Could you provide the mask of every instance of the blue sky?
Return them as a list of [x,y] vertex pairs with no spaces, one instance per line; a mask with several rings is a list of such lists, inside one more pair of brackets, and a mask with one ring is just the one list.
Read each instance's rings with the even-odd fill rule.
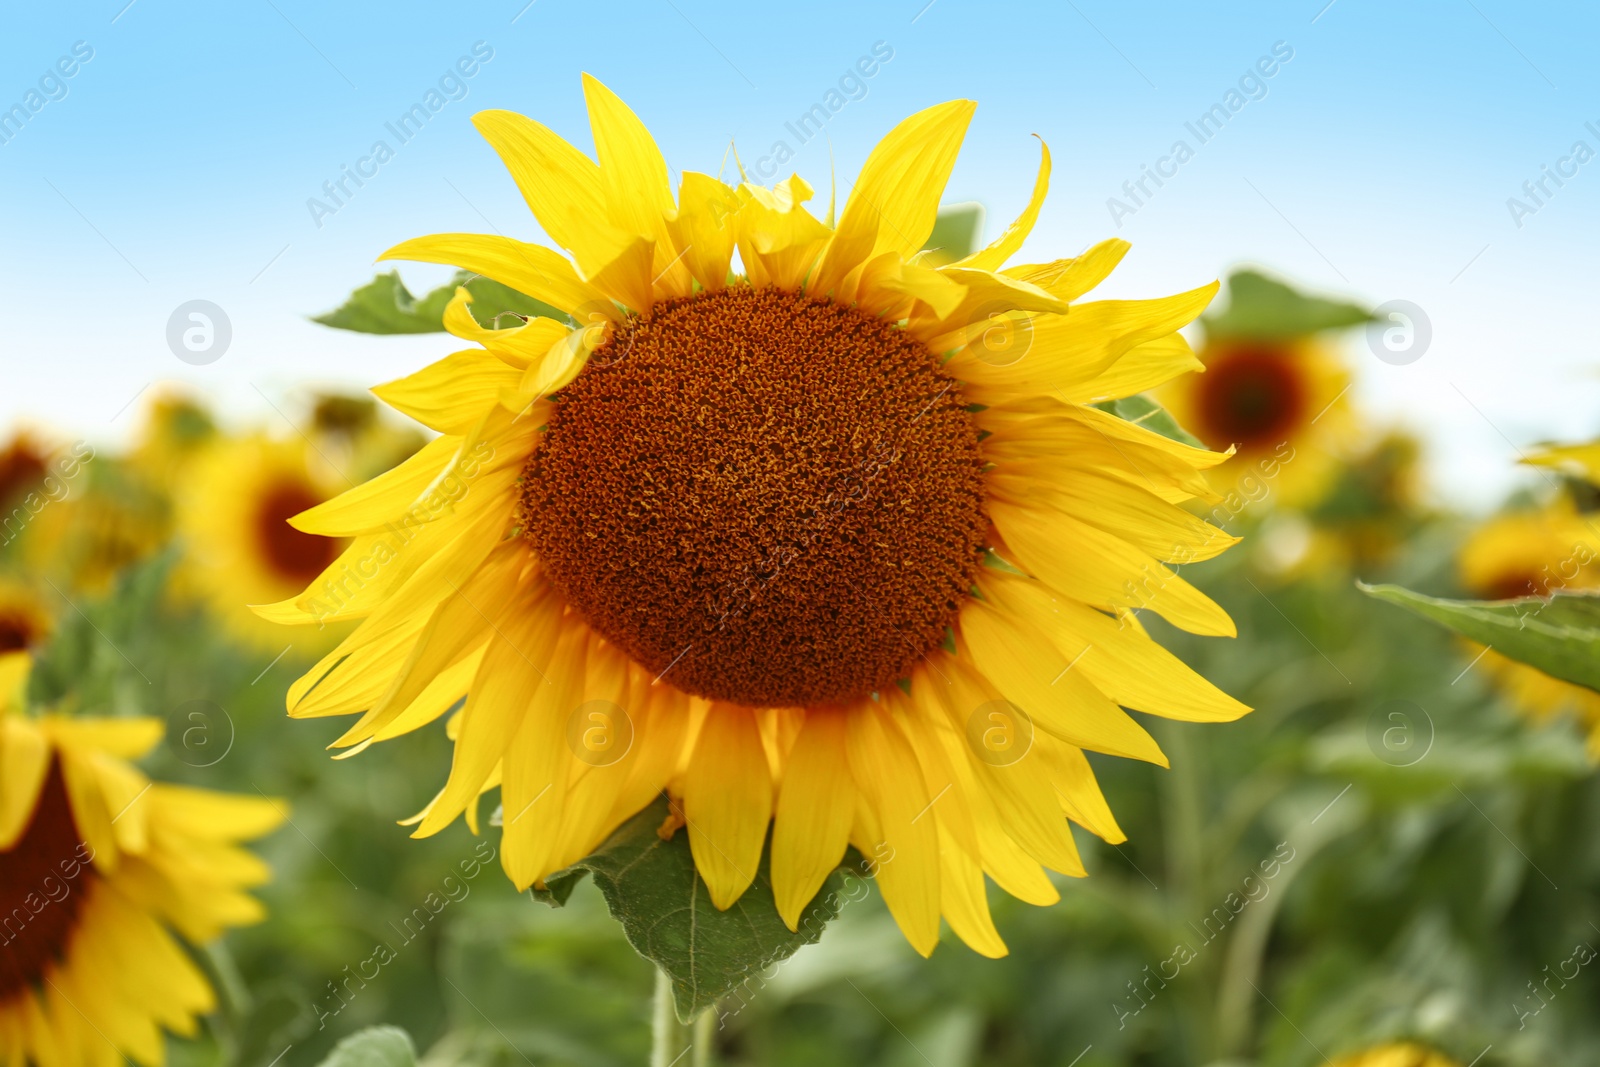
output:
[[[358,5],[252,0],[223,5],[116,0],[12,9],[0,45],[0,110],[38,89],[44,102],[0,148],[0,280],[15,302],[4,346],[8,388],[0,394],[0,424],[24,419],[99,442],[126,436],[150,382],[190,381],[239,422],[281,420],[310,383],[365,387],[449,351],[444,337],[358,338],[306,322],[371,276],[377,253],[410,235],[482,229],[538,238],[512,183],[467,120],[490,106],[526,112],[588,149],[579,73],[588,70],[615,89],[652,127],[672,167],[716,171],[731,139],[749,164],[782,138],[797,152],[790,164],[826,194],[830,143],[841,174],[853,174],[874,142],[906,113],[960,95],[980,104],[946,200],[984,202],[993,234],[1025,201],[1043,135],[1057,161],[1051,196],[1026,253],[1053,259],[1115,234],[1135,247],[1106,290],[1112,296],[1154,295],[1199,284],[1243,263],[1260,264],[1314,288],[1373,302],[1409,299],[1429,315],[1434,340],[1418,361],[1398,367],[1375,359],[1359,333],[1347,339],[1363,405],[1428,436],[1438,482],[1450,498],[1484,506],[1518,479],[1515,450],[1537,440],[1600,434],[1600,360],[1585,313],[1593,298],[1600,158],[1580,166],[1516,221],[1506,203],[1583,140],[1600,152],[1600,96],[1591,53],[1600,15],[1575,5],[1456,0],[1400,5],[1351,0],[1216,5],[1073,3],[814,3],[801,8],[676,0]],[[233,325],[229,351],[206,367],[179,362],[166,345],[167,318],[193,298],[221,305]],[[877,47],[892,52],[818,136],[803,144],[786,129]],[[1275,48],[1293,53],[1203,146],[1186,129]],[[1115,219],[1106,203],[1183,137],[1196,152],[1134,212]],[[315,220],[306,203],[383,139],[396,152],[333,213]],[[444,79],[446,104],[403,146],[385,128]],[[442,268],[402,267],[414,290],[443,280]],[[472,77],[446,78],[478,46]]]

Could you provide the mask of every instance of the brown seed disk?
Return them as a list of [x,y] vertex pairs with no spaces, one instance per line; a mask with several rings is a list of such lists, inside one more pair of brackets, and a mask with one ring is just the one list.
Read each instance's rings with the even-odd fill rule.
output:
[[63,956],[94,876],[86,863],[79,862],[84,854],[59,763],[53,763],[26,830],[10,849],[0,853],[0,914],[8,918],[0,941],[0,1003],[40,982],[48,965]]
[[555,584],[594,629],[675,686],[702,696],[755,706],[792,706],[845,701],[892,685],[943,638],[975,580],[988,527],[978,435],[958,384],[940,371],[933,355],[904,331],[850,307],[784,290],[738,286],[661,303],[617,328],[574,381],[560,391],[546,434],[526,469],[518,518]]
[[1233,443],[1245,448],[1268,448],[1281,443],[1297,430],[1306,414],[1309,398],[1305,374],[1294,354],[1269,345],[1245,345],[1226,352],[1222,358],[1214,360],[1197,382],[1198,398],[1196,415],[1201,437],[1214,447],[1223,448]]

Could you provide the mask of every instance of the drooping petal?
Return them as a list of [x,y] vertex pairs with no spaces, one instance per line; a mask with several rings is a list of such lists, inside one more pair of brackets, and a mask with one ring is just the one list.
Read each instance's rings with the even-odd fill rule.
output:
[[836,868],[845,852],[856,804],[854,781],[850,776],[845,743],[845,713],[831,709],[811,709],[806,715],[801,730],[790,751],[776,806],[772,835],[771,874],[778,912],[791,930],[796,929],[802,910],[809,903],[830,873]]
[[713,904],[722,911],[732,906],[756,877],[772,808],[772,782],[754,714],[748,709],[731,705],[713,704],[702,726],[682,782],[682,806],[696,867],[706,884]]

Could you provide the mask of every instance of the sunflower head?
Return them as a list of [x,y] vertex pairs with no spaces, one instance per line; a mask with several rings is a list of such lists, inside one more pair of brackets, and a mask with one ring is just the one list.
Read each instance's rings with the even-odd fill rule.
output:
[[47,600],[34,585],[10,577],[0,577],[0,655],[36,649],[47,641],[55,629],[55,617]]
[[[245,605],[276,600],[318,578],[339,557],[340,542],[306,533],[290,525],[288,519],[331,498],[338,488],[338,475],[304,439],[276,440],[261,434],[237,438],[217,438],[195,461],[179,490],[177,532],[185,548],[174,583],[186,596],[206,603],[239,639],[263,650],[281,650],[285,632],[259,623]],[[316,629],[307,629],[301,639],[313,645],[325,641]]]
[[[1113,239],[1070,259],[1007,267],[1039,217],[1051,169],[1047,148],[1024,213],[991,245],[950,263],[922,255],[974,104],[955,100],[907,118],[871,152],[841,212],[811,213],[812,187],[796,174],[771,188],[685,171],[674,195],[664,158],[638,117],[597,80],[585,78],[595,159],[528,118],[496,110],[474,117],[557,250],[501,236],[447,234],[404,242],[385,257],[455,264],[567,313],[490,330],[474,320],[463,288],[445,311],[445,327],[474,346],[374,392],[441,435],[397,469],[295,518],[299,529],[351,540],[334,571],[366,575],[350,596],[331,601],[321,581],[260,613],[273,620],[363,619],[361,626],[289,691],[291,715],[364,714],[337,744],[362,745],[419,728],[467,698],[448,726],[456,757],[441,794],[414,821],[430,835],[464,814],[475,828],[480,794],[500,789],[506,872],[523,888],[578,860],[666,789],[714,905],[728,909],[756,877],[770,828],[773,893],[789,927],[848,848],[895,859],[876,875],[892,913],[918,951],[932,951],[942,919],[981,953],[1004,953],[984,901],[984,877],[1037,904],[1057,899],[1044,869],[1083,874],[1067,820],[1121,841],[1083,751],[1165,762],[1157,745],[1122,707],[1183,719],[1228,720],[1247,710],[1193,674],[1146,635],[1135,614],[1146,608],[1195,633],[1232,634],[1227,615],[1168,566],[1213,557],[1235,542],[1179,505],[1212,494],[1202,472],[1226,458],[1111,416],[1094,404],[1154,387],[1199,366],[1178,330],[1203,310],[1216,284],[1159,300],[1081,301],[1128,251]],[[597,714],[629,739],[591,727]]]
[[144,1067],[164,1062],[164,1031],[190,1036],[216,1002],[209,983],[179,943],[212,941],[227,928],[256,921],[263,911],[245,890],[266,880],[267,868],[237,844],[270,832],[283,818],[278,803],[153,782],[128,762],[146,754],[162,736],[162,723],[152,719],[89,719],[27,714],[22,696],[28,671],[27,654],[0,655],[0,764],[6,771],[0,794],[0,913],[8,917],[0,937],[0,1046],[10,1063],[117,1065],[128,1057]]

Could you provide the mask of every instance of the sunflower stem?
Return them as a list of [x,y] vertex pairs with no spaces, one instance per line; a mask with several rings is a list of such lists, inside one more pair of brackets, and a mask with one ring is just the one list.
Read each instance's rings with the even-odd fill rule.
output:
[[671,1067],[682,1062],[683,1055],[692,1043],[689,1026],[679,1021],[676,1011],[671,980],[665,971],[657,968],[653,1003],[651,1067]]

